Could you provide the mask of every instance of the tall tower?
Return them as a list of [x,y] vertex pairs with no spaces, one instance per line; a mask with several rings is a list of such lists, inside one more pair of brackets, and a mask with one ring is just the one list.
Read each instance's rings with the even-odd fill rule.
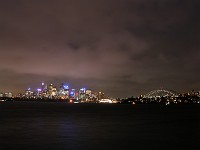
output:
[[45,86],[44,82],[41,83],[42,87],[41,85],[41,90],[44,91],[45,87]]

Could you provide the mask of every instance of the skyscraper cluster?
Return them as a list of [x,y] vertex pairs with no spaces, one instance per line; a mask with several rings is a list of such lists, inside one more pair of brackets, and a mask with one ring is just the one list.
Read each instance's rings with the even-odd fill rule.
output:
[[42,83],[40,88],[35,89],[37,90],[32,90],[29,88],[22,94],[20,96],[21,98],[32,99],[69,99],[74,99],[84,101],[92,101],[99,100],[105,98],[106,98],[103,92],[97,92],[90,90],[92,89],[81,88],[77,90],[77,89],[70,88],[69,85],[63,83],[59,86],[55,86],[52,84],[48,84]]

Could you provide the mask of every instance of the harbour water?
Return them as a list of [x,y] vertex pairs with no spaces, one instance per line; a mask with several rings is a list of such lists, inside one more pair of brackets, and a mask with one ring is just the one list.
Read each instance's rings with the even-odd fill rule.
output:
[[159,149],[165,150],[174,149],[179,150],[188,149],[195,150],[200,149],[199,143],[200,141],[200,105],[172,105],[148,104],[135,105],[127,104],[73,104],[57,102],[0,102],[0,150],[19,149],[36,150],[48,150],[52,149],[59,150],[85,150],[89,149],[94,150],[122,150],[131,149],[135,150],[152,149],[156,150]]

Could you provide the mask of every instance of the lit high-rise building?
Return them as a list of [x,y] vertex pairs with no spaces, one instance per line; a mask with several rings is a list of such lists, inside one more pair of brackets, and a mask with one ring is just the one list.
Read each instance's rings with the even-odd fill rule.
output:
[[62,83],[59,90],[59,97],[63,99],[68,99],[70,95],[69,90],[69,86],[66,84],[64,84]]
[[70,98],[74,98],[75,100],[76,96],[76,92],[75,89],[71,89],[70,94]]
[[81,88],[79,91],[79,99],[86,99],[86,88]]
[[55,98],[53,97],[57,96],[57,91],[56,87],[53,86],[53,84],[50,84],[47,88],[47,93],[49,94],[47,94],[49,98]]
[[103,92],[98,92],[97,99],[98,97],[98,101],[99,100],[106,98]]

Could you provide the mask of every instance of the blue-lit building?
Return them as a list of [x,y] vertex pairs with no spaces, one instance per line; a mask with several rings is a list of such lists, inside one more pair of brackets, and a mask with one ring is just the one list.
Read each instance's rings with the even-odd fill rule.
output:
[[70,94],[70,98],[76,99],[74,98],[76,98],[76,90],[75,89],[71,89]]
[[68,99],[70,97],[69,86],[69,85],[62,83],[59,90],[58,95],[60,98],[64,99]]

